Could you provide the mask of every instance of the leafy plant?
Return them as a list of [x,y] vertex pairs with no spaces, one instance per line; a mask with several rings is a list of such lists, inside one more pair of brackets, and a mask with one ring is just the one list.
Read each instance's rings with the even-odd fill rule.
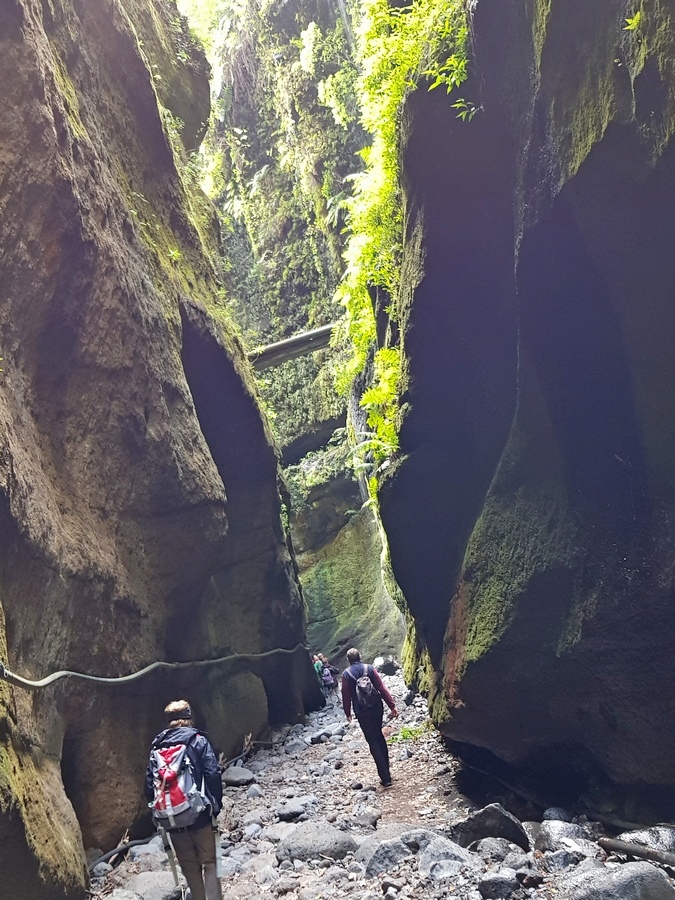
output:
[[429,731],[433,730],[433,726],[431,720],[427,719],[421,726],[404,726],[396,733],[391,735],[388,739],[388,743],[392,744],[405,741],[412,741],[417,740]]
[[478,111],[482,109],[482,106],[478,107],[472,103],[463,99],[459,99],[451,105],[453,108],[458,110],[457,117],[463,121],[471,121]]
[[[347,204],[347,226],[350,236],[345,254],[346,272],[336,295],[345,308],[344,325],[334,333],[337,346],[349,340],[352,350],[339,372],[338,388],[347,391],[356,375],[363,370],[375,336],[375,320],[371,298],[372,288],[382,288],[397,303],[403,233],[403,218],[399,184],[399,129],[401,112],[406,96],[425,80],[431,90],[444,83],[449,92],[466,79],[468,26],[463,0],[415,0],[405,7],[393,6],[386,0],[363,0],[360,25],[357,30],[357,63],[360,73],[356,85],[361,107],[361,122],[372,142],[360,152],[366,169],[351,178],[353,193]],[[373,455],[381,460],[398,447],[395,418],[400,359],[377,353],[375,385],[365,393],[362,403],[369,411],[369,423],[376,433],[377,442],[372,448]],[[472,118],[478,108],[463,101],[458,114],[464,120]]]
[[634,15],[634,16],[626,18],[626,25],[624,29],[626,31],[637,31],[640,27],[642,19],[642,14],[639,9]]

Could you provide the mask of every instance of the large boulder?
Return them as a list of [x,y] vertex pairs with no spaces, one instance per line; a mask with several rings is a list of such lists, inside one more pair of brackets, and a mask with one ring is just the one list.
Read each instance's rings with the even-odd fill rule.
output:
[[464,819],[452,825],[449,831],[451,838],[463,847],[468,847],[475,842],[487,838],[502,838],[515,844],[527,852],[530,848],[530,839],[518,819],[506,810],[498,803],[493,803],[471,814]]
[[675,890],[664,872],[659,870],[647,862],[637,862],[624,865],[612,869],[602,868],[575,873],[557,883],[560,894],[568,900],[628,900],[675,900]]
[[282,838],[277,847],[276,854],[277,858],[280,862],[287,859],[305,861],[329,857],[333,859],[341,859],[358,848],[356,842],[349,834],[339,830],[322,820],[314,820],[304,823],[296,828],[289,834]]

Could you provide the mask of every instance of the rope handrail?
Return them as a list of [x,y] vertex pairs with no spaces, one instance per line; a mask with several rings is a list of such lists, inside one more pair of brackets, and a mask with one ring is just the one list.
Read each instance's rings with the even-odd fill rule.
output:
[[122,676],[107,677],[97,676],[66,670],[58,671],[36,681],[23,678],[10,671],[4,663],[0,661],[0,678],[17,687],[30,691],[37,690],[48,686],[61,679],[68,678],[77,678],[87,681],[105,684],[120,684],[132,682],[143,677],[152,671],[160,669],[178,669],[213,666],[237,659],[259,659],[279,653],[292,654],[301,648],[309,652],[307,647],[301,643],[297,643],[292,649],[284,648],[275,648],[271,650],[258,653],[242,654],[232,654],[217,658],[193,661],[168,662],[162,661],[153,662],[137,672]]

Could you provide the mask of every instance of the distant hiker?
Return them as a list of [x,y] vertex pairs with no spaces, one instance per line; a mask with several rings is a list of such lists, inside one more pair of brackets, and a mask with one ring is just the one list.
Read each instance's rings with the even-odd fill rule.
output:
[[323,663],[322,663],[317,654],[315,654],[312,659],[313,666],[318,678],[320,683],[323,683],[322,680]]
[[194,727],[192,711],[187,701],[179,700],[169,704],[164,710],[169,726],[153,739],[145,783],[145,793],[152,811],[155,824],[168,833],[180,866],[190,889],[192,900],[223,900],[216,862],[218,836],[215,820],[222,806],[222,786],[221,771],[214,751],[206,735]]
[[373,667],[362,663],[359,650],[352,647],[347,653],[347,658],[350,665],[342,674],[342,696],[343,708],[348,721],[352,721],[352,707],[368,745],[376,765],[382,785],[388,788],[391,784],[391,778],[387,743],[382,731],[383,709],[383,699],[390,708],[389,718],[395,718],[398,714],[393,698],[382,682],[380,677]]
[[318,657],[322,665],[322,685],[326,699],[338,688],[338,678],[339,670],[335,667],[331,665],[323,654],[319,653]]

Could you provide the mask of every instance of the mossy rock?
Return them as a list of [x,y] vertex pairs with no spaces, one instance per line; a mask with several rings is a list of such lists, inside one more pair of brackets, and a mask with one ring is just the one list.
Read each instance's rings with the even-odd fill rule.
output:
[[323,652],[332,659],[341,662],[347,649],[352,646],[358,646],[364,658],[391,653],[399,659],[405,633],[405,625],[402,613],[385,587],[382,570],[383,547],[377,522],[371,510],[366,508],[354,515],[332,542],[312,554],[305,554],[299,558],[300,576],[308,612],[307,636],[313,649]]

